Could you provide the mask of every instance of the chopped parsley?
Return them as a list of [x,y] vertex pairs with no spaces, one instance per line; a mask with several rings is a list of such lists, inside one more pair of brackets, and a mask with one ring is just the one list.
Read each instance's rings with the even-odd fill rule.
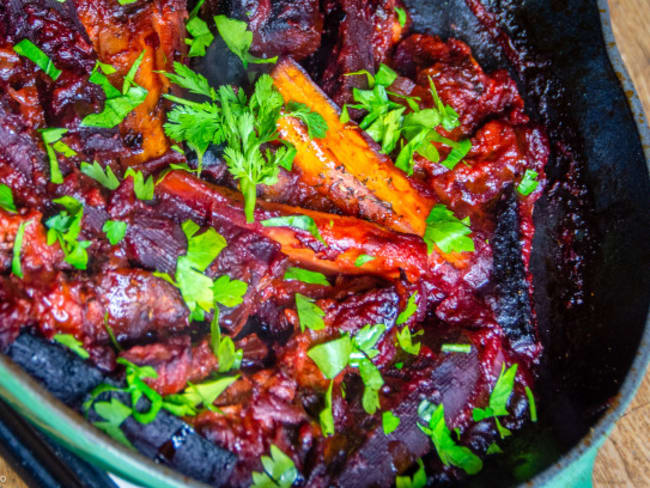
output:
[[277,56],[268,59],[255,57],[248,52],[250,48],[253,40],[253,33],[249,31],[247,23],[239,20],[229,18],[223,15],[219,15],[214,17],[215,24],[220,35],[223,39],[229,49],[240,58],[245,68],[247,68],[249,62],[257,64],[264,63],[273,63],[277,62]]
[[342,371],[346,368],[349,362],[350,356],[353,350],[353,344],[348,334],[346,334],[337,339],[314,346],[308,350],[308,355],[316,364],[326,379],[333,379]]
[[53,336],[53,340],[59,343],[68,348],[82,358],[85,359],[89,358],[89,354],[84,348],[82,343],[76,339],[73,335],[69,334],[62,334],[60,333]]
[[126,233],[127,227],[127,222],[108,220],[103,224],[102,230],[106,235],[111,245],[115,245],[121,241],[124,237]]
[[140,171],[135,171],[129,167],[124,174],[124,178],[132,177],[133,181],[133,187],[136,197],[141,200],[152,200],[154,193],[154,184],[153,177],[150,175],[145,181],[143,173]]
[[538,173],[535,171],[530,169],[526,169],[524,173],[523,177],[521,181],[517,186],[517,190],[521,195],[527,196],[531,194],[537,187],[539,183],[536,179],[538,177]]
[[417,305],[416,301],[418,293],[414,291],[414,293],[410,295],[405,308],[398,316],[396,320],[396,325],[401,325],[405,323],[414,315],[417,310]]
[[[248,222],[253,222],[256,197],[256,186],[260,184],[272,185],[277,182],[280,167],[290,169],[296,153],[295,147],[285,144],[272,150],[267,147],[268,143],[279,140],[276,123],[281,116],[284,103],[282,96],[274,87],[272,78],[265,74],[260,76],[256,82],[251,96],[247,97],[243,89],[225,85],[220,86],[218,91],[211,87],[206,78],[179,63],[174,63],[175,73],[164,73],[171,81],[194,94],[206,97],[209,101],[197,102],[170,95],[164,96],[176,104],[167,115],[167,121],[164,125],[166,135],[175,141],[184,142],[197,153],[200,173],[203,155],[211,144],[226,144],[223,157],[231,174],[238,182],[244,198],[245,215]],[[306,123],[311,134],[320,135],[327,124],[320,115],[309,112],[304,107],[292,113]]]
[[61,69],[56,68],[52,60],[41,49],[28,39],[23,39],[12,47],[16,53],[27,58],[33,62],[53,80],[56,81],[62,73]]
[[8,212],[13,213],[17,212],[11,188],[5,184],[0,183],[0,208]]
[[133,64],[124,78],[121,91],[116,90],[105,75],[116,72],[112,66],[97,62],[88,80],[102,87],[106,97],[104,108],[101,112],[87,115],[82,121],[80,125],[107,128],[111,128],[121,123],[131,111],[144,102],[148,93],[146,89],[136,84],[134,80],[137,72],[144,57],[144,49]]
[[243,356],[243,349],[236,349],[235,345],[231,337],[227,336],[222,336],[219,324],[219,309],[215,308],[213,319],[210,328],[210,336],[211,346],[213,353],[218,360],[218,371],[222,373],[234,370],[239,369]]
[[444,343],[441,347],[441,352],[446,353],[460,353],[469,354],[471,351],[471,345],[469,344]]
[[397,429],[400,424],[400,418],[396,416],[390,411],[386,411],[382,413],[382,426],[384,434],[389,435]]
[[303,121],[308,129],[308,134],[311,139],[319,138],[323,138],[326,136],[328,129],[328,125],[321,115],[312,111],[304,104],[292,101],[287,104],[287,112],[285,115],[297,118]]
[[22,221],[18,227],[14,241],[13,247],[12,266],[11,264],[12,273],[19,278],[23,279],[23,274],[21,266],[21,255],[22,244],[26,227],[30,225],[32,221],[31,220],[26,222]]
[[[364,75],[368,78],[369,89],[365,90],[353,88],[353,98],[356,103],[343,106],[340,120],[344,123],[349,120],[348,107],[368,112],[358,125],[374,140],[380,144],[382,153],[391,154],[397,150],[395,165],[409,175],[413,174],[413,158],[416,153],[434,162],[438,162],[449,169],[453,169],[467,154],[472,147],[469,139],[454,141],[441,135],[436,129],[441,126],[448,132],[459,126],[459,116],[452,107],[443,103],[438,96],[434,83],[429,78],[431,94],[435,107],[420,109],[417,98],[404,96],[388,91],[388,87],[396,80],[398,74],[382,63],[374,76],[366,70],[346,74],[347,76]],[[441,162],[439,153],[432,141],[448,146],[451,150],[446,159]],[[389,96],[403,99],[407,105],[392,100]]]
[[217,411],[213,404],[216,399],[233,383],[239,378],[239,375],[225,376],[205,381],[199,384],[189,384],[182,393],[165,396],[161,407],[178,416],[192,416],[197,414],[200,406],[211,411]]
[[468,474],[472,475],[477,473],[482,469],[483,465],[481,459],[477,456],[467,447],[456,444],[451,435],[451,431],[446,424],[444,414],[444,406],[442,403],[436,406],[427,400],[423,400],[418,407],[418,414],[425,423],[425,425],[418,424],[418,426],[425,434],[431,438],[439,457],[445,466],[452,465],[462,469]]
[[354,263],[355,267],[361,267],[365,264],[376,259],[376,257],[365,254],[360,254],[356,259]]
[[485,409],[479,408],[474,408],[472,414],[473,420],[477,422],[489,418],[494,418],[499,434],[502,439],[510,435],[510,431],[501,425],[498,419],[499,416],[507,416],[508,412],[506,408],[509,399],[512,393],[518,365],[514,364],[506,370],[503,362],[499,376],[490,396],[488,405]]
[[321,330],[325,328],[325,324],[323,318],[326,315],[324,311],[314,303],[314,300],[299,293],[296,293],[295,298],[296,308],[300,324],[301,332],[304,332],[306,328],[313,330]]
[[296,267],[288,267],[284,275],[284,280],[289,281],[301,281],[305,283],[321,285],[326,286],[331,286],[327,279],[325,275],[321,273],[300,268]]
[[132,409],[115,398],[111,398],[110,402],[95,402],[94,407],[95,411],[105,420],[92,423],[112,438],[128,447],[135,449],[131,443],[120,428],[120,426],[132,413]]
[[409,354],[417,356],[420,352],[421,347],[421,343],[417,342],[416,344],[413,339],[413,338],[423,334],[424,332],[422,329],[414,334],[412,334],[408,325],[405,325],[402,330],[397,332],[396,336],[397,342],[401,349],[405,352]]
[[60,213],[50,218],[45,222],[48,228],[47,237],[47,244],[52,245],[56,242],[58,242],[65,255],[65,261],[78,269],[86,269],[87,265],[88,257],[86,249],[91,245],[91,242],[86,240],[78,241],[81,230],[81,226],[83,215],[83,204],[73,197],[69,196],[64,196],[53,200],[53,202],[65,207]]
[[319,418],[322,434],[326,437],[333,435],[335,432],[335,426],[333,413],[332,406],[332,397],[334,381],[333,378],[330,382],[324,398],[325,401],[323,410],[319,414]]
[[426,475],[424,464],[422,460],[417,459],[418,469],[412,477],[408,476],[397,476],[395,480],[395,488],[425,488],[427,480]]
[[208,48],[214,39],[213,35],[210,31],[206,22],[198,17],[198,12],[205,0],[199,0],[190,13],[189,18],[186,24],[186,31],[193,37],[189,38],[185,38],[185,43],[190,46],[188,57],[205,56],[207,46]]
[[406,23],[407,19],[407,14],[404,8],[396,7],[394,9],[397,14],[398,18],[398,21],[401,27],[404,27]]
[[537,414],[537,410],[534,396],[532,390],[527,386],[525,386],[525,391],[528,401],[529,405],[530,417],[532,422],[537,422],[538,419]]
[[496,442],[492,442],[488,447],[485,454],[490,455],[497,454],[501,454],[504,452],[503,451]]
[[93,161],[92,165],[87,162],[83,161],[80,166],[81,172],[87,176],[95,180],[108,189],[113,190],[117,189],[120,183],[110,167],[108,165],[104,170],[97,161]]
[[45,129],[40,129],[39,128],[48,157],[50,166],[50,180],[56,184],[61,184],[63,181],[63,177],[60,170],[56,154],[61,153],[66,157],[70,157],[76,155],[75,151],[60,140],[66,134],[68,130],[63,128],[47,128]]
[[275,217],[261,221],[261,224],[265,227],[280,227],[285,226],[309,232],[312,236],[326,246],[328,246],[321,235],[318,227],[312,217],[304,215],[292,215],[290,216]]
[[460,220],[444,204],[436,204],[431,211],[426,220],[426,228],[423,238],[427,246],[429,254],[434,250],[434,243],[443,253],[458,252],[473,252],[475,248],[473,240],[469,236],[471,233],[469,216]]
[[270,448],[270,456],[262,456],[261,461],[263,468],[263,472],[252,472],[252,488],[290,488],[298,477],[298,472],[292,459],[282,451],[273,443]]

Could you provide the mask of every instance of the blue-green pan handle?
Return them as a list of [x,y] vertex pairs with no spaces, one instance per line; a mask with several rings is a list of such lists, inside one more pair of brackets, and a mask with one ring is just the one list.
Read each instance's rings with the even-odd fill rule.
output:
[[544,488],[592,488],[593,469],[596,458],[600,448],[608,436],[603,434],[602,438],[593,443],[583,454],[570,464],[563,469],[558,475],[547,483]]

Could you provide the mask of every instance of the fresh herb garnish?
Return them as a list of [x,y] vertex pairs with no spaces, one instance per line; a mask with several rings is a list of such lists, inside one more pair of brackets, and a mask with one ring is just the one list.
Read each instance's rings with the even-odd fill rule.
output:
[[396,320],[396,325],[401,325],[405,323],[414,315],[417,310],[417,305],[416,301],[418,293],[414,291],[414,293],[410,295],[407,301],[407,304],[405,308],[398,316]]
[[60,170],[57,158],[56,153],[60,153],[67,157],[76,156],[76,152],[60,140],[67,132],[69,130],[62,128],[47,128],[45,129],[39,129],[45,146],[49,161],[50,167],[50,180],[56,184],[61,184],[63,181],[63,177]]
[[199,384],[189,384],[182,393],[165,396],[161,407],[175,415],[182,416],[188,416],[196,415],[201,404],[206,409],[212,411],[217,411],[213,404],[216,399],[233,383],[239,378],[239,375],[221,377],[205,381]]
[[353,345],[349,335],[346,334],[337,339],[314,346],[308,350],[308,355],[317,365],[326,379],[333,379],[348,365],[350,356],[353,350]]
[[210,328],[210,342],[213,353],[218,360],[218,370],[220,373],[227,372],[233,369],[239,369],[243,356],[243,349],[236,349],[235,345],[231,337],[227,336],[222,336],[219,324],[219,309],[215,308],[213,319]]
[[309,136],[311,139],[318,138],[323,138],[326,136],[328,129],[328,124],[320,114],[312,111],[304,104],[292,101],[287,104],[287,112],[284,116],[289,116],[297,118],[303,121],[307,127]]
[[314,303],[314,300],[299,293],[296,293],[295,298],[296,308],[300,324],[301,332],[304,332],[306,328],[313,330],[321,330],[325,328],[325,324],[323,318],[326,315],[324,311]]
[[0,183],[0,208],[8,212],[13,213],[17,212],[11,188],[5,184]]
[[538,417],[537,416],[537,410],[534,396],[532,390],[527,386],[525,386],[525,391],[528,401],[529,405],[530,417],[532,422],[537,422]]
[[89,126],[106,128],[110,128],[114,127],[123,121],[126,116],[146,99],[148,91],[134,82],[135,76],[144,57],[145,51],[143,51],[134,62],[124,78],[121,91],[117,90],[110,82],[105,75],[115,73],[114,67],[107,68],[107,64],[99,63],[96,64],[89,78],[89,81],[102,87],[106,97],[104,108],[101,112],[87,115],[81,122],[81,126]]
[[260,222],[264,227],[290,227],[308,232],[315,238],[326,246],[328,246],[321,235],[318,227],[312,217],[304,215],[293,215],[289,216],[276,217],[267,219]]
[[236,279],[230,279],[227,275],[223,275],[215,279],[213,287],[214,299],[216,302],[226,307],[235,307],[241,304],[248,287],[247,283]]
[[87,265],[88,257],[86,249],[92,244],[88,240],[78,241],[81,230],[81,226],[83,215],[83,204],[71,196],[65,196],[53,200],[53,202],[62,205],[65,210],[47,220],[45,225],[48,227],[47,238],[47,244],[52,245],[56,242],[58,242],[65,255],[65,261],[78,269],[86,269]]
[[16,53],[27,58],[33,62],[50,77],[54,82],[61,75],[62,71],[56,68],[52,60],[37,46],[28,39],[23,39],[12,47]]
[[[449,169],[453,169],[466,155],[471,148],[471,142],[467,139],[455,141],[443,136],[437,131],[438,126],[450,131],[459,126],[458,115],[452,107],[443,103],[438,96],[434,83],[429,79],[434,108],[421,109],[416,98],[399,95],[388,91],[388,87],[396,80],[398,74],[383,63],[374,76],[366,70],[345,74],[349,76],[356,75],[366,75],[370,89],[366,90],[354,88],[353,93],[355,104],[344,105],[340,120],[344,123],[349,120],[348,107],[368,112],[358,126],[381,145],[381,153],[390,154],[399,149],[395,162],[396,167],[411,175],[413,171],[413,157],[417,153],[434,162],[439,162]],[[440,162],[439,152],[432,142],[444,144],[450,148],[450,153],[444,161]],[[392,100],[389,96],[403,99],[407,105]]]
[[154,186],[153,177],[150,175],[145,181],[143,173],[140,171],[136,171],[129,167],[124,174],[124,178],[132,177],[134,193],[139,200],[149,200],[153,199],[154,191]]
[[230,50],[240,58],[245,68],[247,68],[249,62],[257,64],[264,63],[273,63],[277,62],[278,57],[266,58],[259,58],[252,55],[249,52],[253,39],[253,33],[249,31],[247,23],[239,20],[229,18],[223,15],[214,16],[215,23],[220,35]]
[[186,30],[193,38],[185,38],[185,43],[190,46],[188,57],[205,56],[207,46],[208,48],[214,39],[214,37],[210,31],[206,22],[198,17],[198,12],[205,0],[200,0],[195,6],[189,14],[189,18],[186,24]]
[[262,473],[258,472],[252,472],[252,488],[290,488],[298,477],[298,472],[292,459],[282,451],[273,443],[270,448],[270,456],[262,456],[261,460],[264,470]]
[[325,394],[325,402],[323,410],[319,414],[319,419],[321,427],[322,434],[326,437],[335,434],[335,426],[333,413],[332,406],[332,399],[334,380],[332,379],[329,384],[328,388]]
[[93,161],[92,165],[87,162],[83,161],[80,166],[80,169],[82,173],[98,182],[102,185],[110,190],[115,190],[120,184],[118,179],[113,172],[110,166],[106,166],[105,170],[101,167],[97,161]]
[[289,281],[301,281],[305,283],[321,285],[326,286],[331,286],[325,275],[321,273],[300,268],[294,267],[288,267],[284,275],[284,280]]
[[62,334],[60,333],[53,336],[53,340],[59,343],[68,348],[82,358],[85,359],[89,358],[89,354],[84,348],[82,343],[76,339],[73,335],[69,334]]
[[469,216],[459,220],[444,204],[436,204],[431,211],[426,220],[426,228],[423,238],[427,246],[429,254],[434,250],[434,243],[443,253],[458,252],[473,252],[475,248],[473,240],[469,236],[471,233]]
[[104,317],[104,326],[114,347],[116,351],[122,351],[123,349],[120,345],[111,326],[110,326],[108,322],[109,317],[109,313],[110,312],[106,311]]
[[508,412],[506,408],[509,399],[512,393],[518,365],[514,364],[506,370],[503,362],[500,373],[493,390],[490,396],[488,405],[485,409],[479,408],[474,408],[472,412],[473,420],[477,422],[487,418],[494,418],[499,434],[502,439],[510,435],[510,431],[501,425],[498,419],[499,416],[507,416]]
[[355,267],[361,267],[365,264],[376,259],[376,257],[365,254],[360,254],[356,259],[354,263]]
[[393,8],[397,14],[398,18],[398,21],[401,27],[404,27],[406,23],[407,19],[407,15],[406,11],[402,8],[398,7]]
[[127,223],[122,221],[107,220],[103,225],[102,230],[106,235],[111,245],[115,245],[121,241],[124,237],[126,233],[127,227]]
[[414,334],[412,334],[408,325],[405,325],[402,330],[397,332],[396,336],[397,342],[401,349],[405,352],[409,354],[417,356],[420,353],[421,345],[419,342],[415,343],[413,339],[418,336],[423,334],[424,332],[422,329]]
[[446,353],[460,353],[469,354],[471,351],[471,345],[469,344],[444,343],[441,347],[441,352]]
[[133,449],[135,449],[131,443],[120,428],[120,426],[132,413],[132,409],[115,398],[111,398],[110,402],[97,402],[93,405],[95,410],[105,421],[97,421],[92,424],[117,441]]
[[521,195],[527,196],[531,194],[537,187],[539,183],[536,179],[538,177],[538,173],[535,171],[530,169],[526,169],[524,173],[523,177],[521,181],[517,186],[517,190]]
[[422,460],[418,458],[417,463],[419,467],[412,477],[406,476],[397,476],[395,482],[395,488],[425,488],[427,480],[426,475],[424,464]]
[[389,435],[397,429],[400,424],[400,418],[396,416],[390,411],[385,411],[382,415],[382,425],[383,431],[385,435]]
[[503,453],[503,451],[496,442],[492,442],[488,447],[486,451],[486,455],[501,454]]
[[11,268],[13,274],[19,278],[23,279],[23,274],[21,266],[21,255],[22,244],[26,227],[30,225],[32,221],[31,220],[27,222],[23,221],[19,224],[14,241],[13,247],[12,264]]
[[441,460],[445,466],[452,465],[462,469],[468,474],[472,475],[477,473],[482,469],[483,465],[481,459],[477,456],[467,447],[458,445],[452,438],[450,430],[445,423],[444,410],[444,406],[442,403],[436,406],[427,400],[423,400],[418,407],[418,413],[420,417],[425,423],[425,425],[418,424],[418,426],[426,435],[430,437]]

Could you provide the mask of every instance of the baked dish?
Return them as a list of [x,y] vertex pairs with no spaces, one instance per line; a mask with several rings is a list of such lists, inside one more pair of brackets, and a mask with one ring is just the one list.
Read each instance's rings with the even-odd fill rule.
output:
[[501,441],[537,417],[535,379],[542,349],[537,336],[529,267],[535,202],[543,194],[549,146],[544,128],[530,121],[516,84],[505,71],[484,72],[464,42],[413,32],[409,11],[396,0],[259,1],[106,0],[10,1],[0,6],[0,310],[0,345],[13,358],[37,353],[48,360],[27,370],[108,436],[187,475],[215,486],[413,486],[456,481],[480,472],[485,456],[499,456]]

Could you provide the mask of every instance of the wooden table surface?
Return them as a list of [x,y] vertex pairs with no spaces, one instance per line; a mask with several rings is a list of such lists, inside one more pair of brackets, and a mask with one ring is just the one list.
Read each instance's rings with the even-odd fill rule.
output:
[[[650,487],[650,375],[646,374],[645,380],[628,409],[613,429],[612,433],[599,452],[593,476],[594,486],[598,488],[623,487],[646,488]],[[650,0],[609,0],[614,33],[625,64],[632,78],[646,113],[650,115]],[[0,488],[27,488],[15,473],[0,459]]]

